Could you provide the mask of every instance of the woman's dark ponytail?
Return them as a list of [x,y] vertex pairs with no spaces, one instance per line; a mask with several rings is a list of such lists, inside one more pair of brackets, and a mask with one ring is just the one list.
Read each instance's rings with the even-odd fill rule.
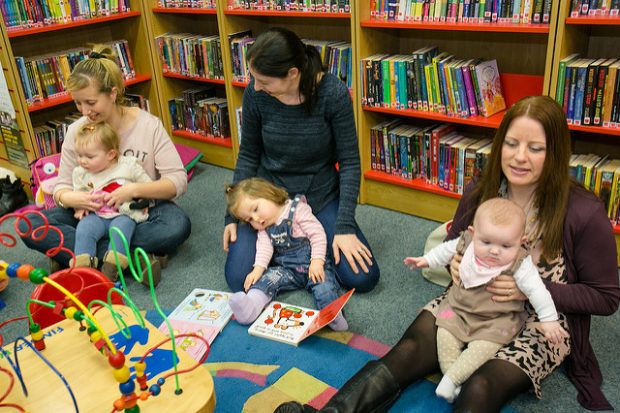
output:
[[295,33],[285,28],[273,27],[259,35],[249,50],[246,59],[251,63],[253,70],[265,76],[283,78],[287,76],[290,69],[296,67],[300,72],[299,94],[303,99],[305,111],[311,113],[318,97],[317,90],[319,74],[324,70],[320,55],[314,46],[305,45]]

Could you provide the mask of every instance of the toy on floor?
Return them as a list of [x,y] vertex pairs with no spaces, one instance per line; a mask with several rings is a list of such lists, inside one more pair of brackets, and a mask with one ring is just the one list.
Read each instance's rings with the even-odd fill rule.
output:
[[[107,300],[93,299],[86,303],[77,297],[97,285],[101,281],[110,283],[100,272],[89,268],[71,268],[49,275],[46,270],[27,264],[0,262],[0,277],[18,278],[60,293],[59,298],[47,300],[31,298],[26,303],[26,316],[2,322],[0,326],[27,318],[29,322],[30,341],[23,337],[17,338],[12,348],[4,349],[0,334],[0,388],[8,388],[0,397],[0,407],[10,407],[24,413],[26,402],[30,411],[104,411],[107,403],[112,412],[122,411],[128,413],[164,411],[209,412],[214,409],[213,382],[210,375],[203,369],[196,369],[205,361],[209,351],[197,362],[183,352],[177,353],[174,333],[156,298],[150,265],[147,269],[151,294],[155,308],[169,326],[169,337],[162,336],[154,326],[148,325],[128,295],[124,278],[117,258],[121,287],[107,286]],[[63,237],[58,229],[48,224],[46,219],[39,211],[30,211],[23,214],[9,214],[0,218],[0,225],[9,218],[16,218],[15,229],[19,236],[42,240],[50,230],[60,235],[60,245],[47,252],[50,257],[62,252],[73,255],[63,244]],[[145,252],[137,248],[132,261],[127,242],[123,239],[123,250],[129,261],[132,276],[142,282],[142,263],[150,264]],[[66,319],[45,330],[35,321],[34,316],[40,307],[47,308]],[[27,216],[31,214],[39,215],[45,222],[45,226],[33,231]],[[11,248],[17,241],[12,235],[0,231],[0,243]],[[175,378],[174,392],[163,392],[162,388],[168,378]],[[19,232],[17,223],[25,221],[30,229],[25,233]],[[183,334],[176,337],[188,337],[208,343],[202,337],[192,334]],[[13,389],[16,376],[19,381],[23,395]],[[120,297],[125,306],[114,305],[112,297]],[[26,387],[25,373],[33,382],[32,389]],[[187,380],[181,388],[180,374],[187,374]],[[118,328],[118,332],[110,336],[107,331]],[[40,361],[44,363],[55,375],[49,374]],[[3,375],[9,378],[8,386],[4,386]],[[80,332],[85,332],[89,340],[80,337]],[[73,292],[66,288],[66,283],[73,286]],[[95,314],[101,309],[105,310],[97,318]],[[76,321],[79,328],[71,326]],[[149,402],[152,397],[158,401]]]

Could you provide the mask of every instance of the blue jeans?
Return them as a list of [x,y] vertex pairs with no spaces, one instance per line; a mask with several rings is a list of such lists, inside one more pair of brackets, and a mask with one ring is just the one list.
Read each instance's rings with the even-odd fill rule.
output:
[[[94,213],[91,213],[80,220],[76,227],[74,252],[76,256],[82,254],[87,254],[91,256],[97,256],[97,244],[99,240],[109,235],[109,228],[117,228],[123,235],[130,245],[137,223],[127,215],[122,215],[112,218],[104,218],[99,216]],[[113,236],[114,244],[118,252],[123,251],[124,247],[120,236],[114,231]],[[112,250],[112,239],[110,239],[107,250]]]
[[[237,241],[230,244],[225,267],[225,278],[230,289],[234,292],[243,291],[243,286],[246,276],[252,271],[255,258],[257,233],[250,225],[240,224],[237,228]],[[347,290],[355,287],[357,292],[367,292],[372,290],[379,281],[380,273],[379,268],[373,253],[372,264],[369,268],[369,273],[364,273],[358,265],[359,274],[354,273],[345,257],[341,254],[339,263],[336,267],[336,277],[341,286]],[[324,227],[327,237],[328,255],[334,263],[332,244],[335,233],[335,226],[339,202],[336,198],[315,215]],[[356,234],[360,241],[372,252],[367,240],[360,229],[356,225]]]
[[[149,208],[148,220],[137,225],[130,247],[131,250],[141,246],[147,253],[154,253],[160,255],[174,252],[191,234],[191,223],[189,218],[179,206],[169,201],[156,201],[156,206]],[[79,221],[73,217],[73,209],[54,208],[43,212],[50,224],[58,227],[64,236],[64,245],[73,251],[75,244],[75,229]],[[44,240],[34,241],[30,237],[22,239],[25,245],[30,248],[44,253],[50,249],[59,246],[59,236],[54,232],[50,231]],[[106,236],[97,243],[97,256],[101,262],[108,246],[108,237]],[[53,258],[62,265],[68,266],[70,257],[68,254],[61,252]],[[33,228],[37,228],[43,224],[42,220],[35,216],[28,216],[32,223]],[[21,231],[27,231],[27,225],[21,221],[20,226]]]

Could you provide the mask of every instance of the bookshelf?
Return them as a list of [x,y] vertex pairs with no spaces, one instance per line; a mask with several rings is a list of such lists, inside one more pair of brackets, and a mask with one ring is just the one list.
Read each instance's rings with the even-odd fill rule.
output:
[[[556,44],[554,52],[554,61],[558,62],[563,58],[573,53],[578,53],[585,58],[620,57],[618,46],[620,39],[620,16],[590,16],[570,17],[570,0],[560,0],[559,7],[558,25],[556,33]],[[600,155],[609,154],[611,158],[620,158],[620,146],[617,141],[620,134],[620,128],[610,128],[598,126],[568,125],[572,136],[573,153],[595,153]],[[556,62],[551,73],[551,80],[550,95],[555,96],[558,77],[558,68]],[[620,251],[620,225],[615,225],[614,230],[618,251]],[[617,260],[620,264],[620,252]]]
[[[219,23],[219,11],[214,8],[205,8],[201,9],[183,7],[173,8],[159,6],[157,0],[144,0],[148,11],[146,12],[151,34],[150,43],[155,70],[153,74],[159,86],[159,91],[158,95],[162,109],[162,120],[168,132],[174,141],[199,149],[204,155],[203,161],[227,168],[233,168],[237,151],[230,136],[224,138],[207,136],[187,131],[173,130],[168,101],[181,96],[184,90],[209,85],[214,85],[217,97],[228,97],[226,80],[185,75],[180,73],[164,71],[155,38],[165,33],[188,33],[205,36],[222,35]],[[229,122],[232,128],[234,124],[234,112],[229,99]],[[223,57],[223,64],[227,64]]]
[[[56,96],[28,105],[19,78],[14,56],[33,57],[73,48],[86,47],[90,44],[109,42],[122,39],[127,40],[136,73],[136,77],[126,81],[128,92],[142,95],[149,100],[151,113],[157,116],[162,116],[157,95],[157,88],[152,78],[153,68],[146,24],[141,0],[130,0],[130,11],[60,24],[52,24],[40,27],[7,30],[3,24],[2,39],[6,46],[3,54],[6,58],[7,67],[14,76],[13,90],[18,98],[19,105],[15,105],[22,113],[23,126],[21,126],[24,144],[27,148],[29,160],[33,160],[39,156],[34,137],[34,128],[52,119],[60,119],[77,110],[69,94]],[[30,171],[16,169],[10,166],[24,181],[29,183]],[[4,154],[0,154],[0,161],[6,163]]]
[[[522,25],[508,24],[439,23],[433,22],[400,22],[372,19],[370,13],[370,0],[356,1],[356,19],[358,23],[355,42],[358,60],[377,53],[409,53],[419,48],[432,45],[461,58],[474,58],[497,59],[507,106],[528,95],[549,94],[558,5],[554,1],[549,25],[531,24]],[[435,123],[453,123],[469,135],[490,136],[499,125],[503,116],[503,111],[487,118],[481,116],[458,118],[436,113],[408,109],[402,110],[364,106],[359,98],[356,102],[363,179],[360,197],[361,202],[396,210],[438,221],[451,220],[460,196],[428,184],[421,179],[407,180],[370,169],[370,128],[383,121],[398,118],[423,126]]]

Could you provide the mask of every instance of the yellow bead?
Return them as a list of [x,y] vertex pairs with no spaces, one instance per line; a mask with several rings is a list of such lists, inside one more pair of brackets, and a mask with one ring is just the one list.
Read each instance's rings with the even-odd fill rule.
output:
[[43,331],[39,330],[39,331],[32,333],[31,332],[31,337],[33,341],[38,341],[42,339],[43,337]]
[[95,343],[101,339],[102,337],[101,333],[98,331],[94,331],[90,336],[90,341],[93,343]]
[[129,369],[126,365],[122,367],[123,368],[113,370],[114,377],[117,382],[122,383],[126,382],[130,377],[130,371]]
[[144,372],[146,367],[146,363],[144,362],[138,362],[136,363],[135,364],[135,369],[136,373],[142,373]]
[[73,317],[75,313],[77,310],[75,307],[70,307],[65,310],[65,317],[68,319],[73,319]]

